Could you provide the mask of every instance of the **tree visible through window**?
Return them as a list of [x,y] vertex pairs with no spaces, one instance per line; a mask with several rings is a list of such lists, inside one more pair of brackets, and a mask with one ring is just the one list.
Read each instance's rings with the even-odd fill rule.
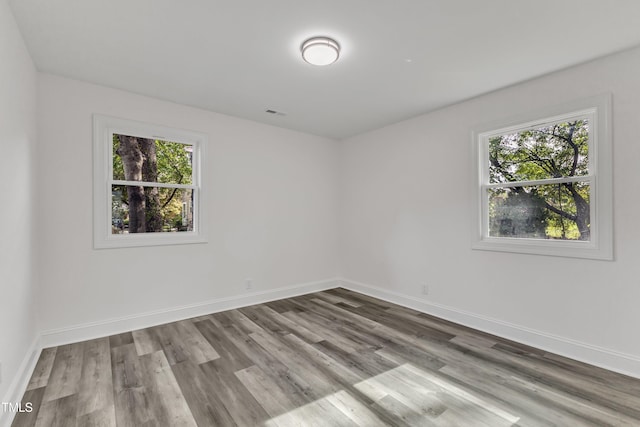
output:
[[590,209],[589,132],[590,124],[588,118],[580,118],[490,137],[488,150],[489,172],[489,184],[487,190],[489,213],[489,235],[493,237],[505,237],[574,240],[590,240]]
[[94,115],[94,248],[108,248],[203,243],[207,241],[201,219],[203,215],[202,190],[204,155],[207,139],[207,134],[107,116]]
[[610,121],[611,99],[610,95],[599,95],[488,124],[478,126],[473,131],[473,150],[475,155],[473,228],[472,245],[474,249],[609,260],[613,258],[612,172],[611,129]]
[[113,173],[112,194],[112,234],[184,231],[193,231],[193,190],[189,188],[180,188],[180,186],[192,184],[192,158],[193,146],[188,144],[118,134],[114,134],[112,146],[112,169]]

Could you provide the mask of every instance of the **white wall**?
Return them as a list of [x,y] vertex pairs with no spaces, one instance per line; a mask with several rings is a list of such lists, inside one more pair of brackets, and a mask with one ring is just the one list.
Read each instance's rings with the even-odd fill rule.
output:
[[35,148],[36,126],[36,72],[6,1],[2,0],[0,6],[0,176],[3,203],[0,212],[0,328],[0,361],[2,365],[2,376],[0,384],[0,397],[5,401],[12,399],[19,379],[16,375],[24,361],[31,357],[29,350],[36,337],[34,296],[36,277],[34,266],[33,240],[35,203],[33,183],[35,172],[33,153]]
[[[497,320],[481,325],[486,329],[497,329],[506,322],[534,341],[537,332],[577,345],[573,356],[592,361],[589,350],[609,352],[612,357],[619,352],[635,358],[635,366],[640,368],[640,341],[637,337],[640,321],[640,180],[640,49],[618,54],[502,90],[394,125],[346,140],[341,147],[340,244],[342,251],[342,274],[345,278],[414,300],[419,297],[433,303],[431,309],[477,320],[487,318]],[[615,262],[559,258],[471,250],[471,195],[473,190],[470,130],[475,125],[510,117],[517,114],[600,94],[613,93]],[[423,282],[431,288],[427,297],[420,295]]]
[[[261,124],[41,73],[39,78],[38,119],[41,146],[39,151],[40,165],[39,194],[42,208],[39,212],[42,290],[40,298],[41,329],[45,331],[129,316],[245,294],[245,278],[253,278],[253,292],[269,291],[281,287],[334,278],[337,269],[336,240],[336,141]],[[210,237],[207,244],[138,248],[93,250],[92,242],[92,117],[96,113],[208,133],[205,192],[206,208],[204,219]]]

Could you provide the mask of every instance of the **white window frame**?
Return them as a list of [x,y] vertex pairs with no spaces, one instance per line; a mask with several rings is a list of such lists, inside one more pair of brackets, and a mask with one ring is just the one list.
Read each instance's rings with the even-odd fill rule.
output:
[[[611,111],[611,95],[607,94],[581,100],[508,119],[475,127],[472,132],[473,158],[473,227],[472,248],[482,250],[593,259],[613,260],[612,167]],[[508,186],[552,184],[573,181],[590,181],[590,210],[591,226],[590,241],[577,241],[489,236],[488,194],[487,189],[494,187],[505,187],[501,184],[489,184],[489,138],[496,136],[536,128],[549,124],[565,121],[585,116],[589,121],[589,175],[585,177],[572,177],[515,183]]]
[[[203,243],[207,241],[203,225],[203,170],[202,165],[207,138],[206,134],[119,118],[95,114],[93,118],[93,176],[94,198],[94,249]],[[192,185],[152,183],[154,187],[173,187],[193,190],[193,231],[146,233],[112,234],[112,185],[122,184],[127,182],[113,180],[112,146],[114,133],[152,139],[160,139],[188,144],[193,146],[192,169]]]

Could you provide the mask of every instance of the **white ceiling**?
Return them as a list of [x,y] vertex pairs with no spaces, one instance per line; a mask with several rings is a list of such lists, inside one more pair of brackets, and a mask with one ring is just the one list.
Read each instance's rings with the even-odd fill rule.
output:
[[[640,0],[270,0],[9,0],[17,21],[39,70],[266,123],[335,138],[343,138],[424,113],[493,90],[640,44]],[[328,67],[315,67],[302,61],[298,47],[306,38],[319,35],[334,37],[343,47],[340,61]],[[285,116],[268,115],[266,108],[285,112]]]

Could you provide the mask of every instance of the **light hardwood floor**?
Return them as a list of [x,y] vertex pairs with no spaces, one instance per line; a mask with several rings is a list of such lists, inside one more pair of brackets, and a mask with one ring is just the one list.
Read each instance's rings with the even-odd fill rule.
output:
[[33,402],[35,411],[18,415],[12,426],[296,426],[569,426],[640,425],[640,381],[450,323],[412,310],[343,289],[337,289],[224,312],[43,351],[22,402]]

